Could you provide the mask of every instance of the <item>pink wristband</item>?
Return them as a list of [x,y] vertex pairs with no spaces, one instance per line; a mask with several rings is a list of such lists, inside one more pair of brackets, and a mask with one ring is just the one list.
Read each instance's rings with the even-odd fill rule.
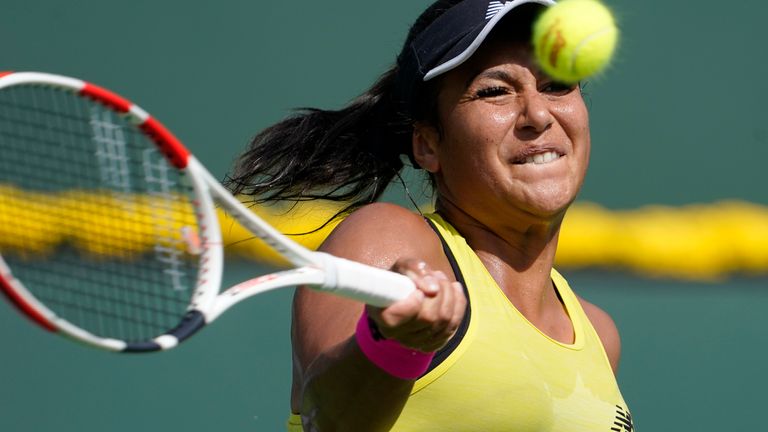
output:
[[356,340],[363,354],[374,364],[389,374],[395,377],[408,380],[416,379],[426,372],[435,353],[426,353],[405,347],[396,341],[384,339],[378,340],[374,338],[367,313],[364,311],[357,325],[356,332]]

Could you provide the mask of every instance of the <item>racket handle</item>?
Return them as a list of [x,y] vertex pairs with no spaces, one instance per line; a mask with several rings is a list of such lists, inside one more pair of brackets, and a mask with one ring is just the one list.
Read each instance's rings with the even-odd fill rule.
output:
[[409,278],[401,274],[385,270],[320,252],[316,252],[322,260],[326,276],[324,285],[319,289],[379,307],[385,307],[405,298],[415,289],[414,282]]

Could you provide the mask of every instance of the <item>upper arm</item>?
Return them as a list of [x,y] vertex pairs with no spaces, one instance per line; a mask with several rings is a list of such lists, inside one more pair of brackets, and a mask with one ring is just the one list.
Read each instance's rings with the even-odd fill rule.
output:
[[[401,207],[390,204],[378,203],[364,207],[348,216],[332,233],[319,249],[336,256],[378,267],[389,269],[399,258],[415,258],[424,260],[433,268],[450,271],[439,240],[422,216]],[[306,288],[299,288],[294,298],[292,335],[296,373],[304,371],[318,355],[343,342],[351,336],[364,306],[359,302]]]
[[614,373],[618,372],[621,352],[621,342],[619,333],[615,323],[609,314],[600,308],[580,298],[581,305],[600,338]]

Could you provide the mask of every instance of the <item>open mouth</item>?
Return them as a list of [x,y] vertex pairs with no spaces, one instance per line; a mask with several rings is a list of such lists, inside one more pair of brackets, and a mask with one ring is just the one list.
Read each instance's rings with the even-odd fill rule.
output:
[[558,159],[563,156],[561,154],[555,151],[546,151],[548,152],[539,153],[522,157],[514,161],[514,164],[529,164],[542,165],[550,163]]

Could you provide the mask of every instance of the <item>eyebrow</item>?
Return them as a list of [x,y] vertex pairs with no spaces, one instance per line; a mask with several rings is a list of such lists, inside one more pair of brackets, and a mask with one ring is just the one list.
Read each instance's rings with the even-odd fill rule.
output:
[[502,81],[510,81],[513,79],[506,71],[498,69],[492,69],[483,71],[469,78],[464,86],[467,88],[476,80],[480,78],[487,78],[494,79]]

